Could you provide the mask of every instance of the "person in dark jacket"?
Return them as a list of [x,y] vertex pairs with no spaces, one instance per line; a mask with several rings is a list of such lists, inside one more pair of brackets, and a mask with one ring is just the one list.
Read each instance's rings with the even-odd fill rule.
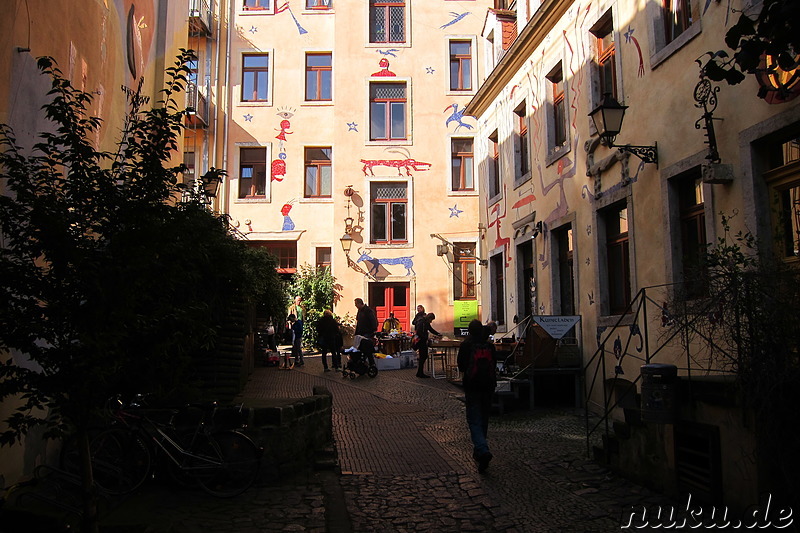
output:
[[360,335],[372,339],[373,339],[378,328],[377,316],[374,310],[364,303],[361,298],[356,298],[354,302],[357,309],[356,320],[355,335]]
[[435,318],[435,313],[429,313],[415,323],[415,332],[417,339],[417,348],[419,355],[418,367],[416,376],[420,378],[426,378],[431,377],[424,373],[424,366],[429,356],[428,343],[430,333],[441,337],[441,334],[430,325]]
[[292,355],[294,359],[294,366],[304,366],[302,349],[303,321],[297,318],[294,314],[290,314],[287,319],[291,326],[291,330],[293,335],[292,342]]
[[426,315],[425,309],[423,305],[418,305],[417,308],[417,312],[415,316],[412,321],[412,326],[416,326],[417,322]]
[[465,394],[466,418],[473,446],[473,458],[477,462],[479,472],[485,472],[493,456],[489,450],[487,438],[492,399],[496,388],[496,368],[497,354],[494,346],[489,340],[489,331],[477,319],[471,321],[468,327],[468,337],[464,340],[459,348],[457,359],[458,368],[463,377],[462,382]]
[[327,360],[327,353],[331,352],[331,364],[337,371],[340,367],[341,332],[338,323],[330,310],[325,310],[322,317],[318,321],[316,326],[318,341],[324,371],[329,371]]

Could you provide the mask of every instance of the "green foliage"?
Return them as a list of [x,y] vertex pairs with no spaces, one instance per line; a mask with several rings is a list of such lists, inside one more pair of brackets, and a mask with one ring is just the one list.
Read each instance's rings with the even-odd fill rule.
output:
[[316,323],[326,309],[332,310],[334,305],[341,297],[339,291],[341,287],[332,275],[329,267],[317,268],[307,264],[302,264],[295,275],[288,290],[291,301],[297,296],[301,296],[306,307],[307,315],[304,325],[303,338],[305,346],[317,346],[316,329]]
[[[762,62],[762,57],[766,55],[771,56],[782,70],[790,71],[800,66],[800,13],[795,0],[763,0],[752,5],[741,12],[738,21],[728,29],[725,39],[726,46],[735,53],[731,55],[723,50],[707,53],[708,58],[703,68],[704,74],[712,81],[724,81],[733,86],[743,81],[747,74],[769,73],[775,67],[766,67]],[[761,87],[759,97],[764,97],[768,89]],[[760,11],[756,15],[752,10],[760,7]]]
[[162,397],[186,397],[193,383],[193,361],[212,352],[220,324],[234,301],[267,299],[275,290],[274,262],[232,237],[226,218],[214,216],[196,197],[180,203],[184,187],[176,180],[182,166],[168,166],[184,121],[176,99],[186,79],[185,64],[191,53],[183,50],[173,67],[167,68],[168,82],[160,100],[152,109],[142,110],[148,102],[138,91],[128,91],[129,111],[115,153],[99,151],[92,142],[101,120],[86,115],[92,96],[72,87],[49,57],[39,59],[39,68],[52,79],[51,100],[43,109],[53,126],[52,133],[42,133],[30,155],[17,146],[11,127],[0,124],[0,176],[5,194],[0,197],[0,348],[12,354],[0,363],[0,400],[16,395],[22,403],[0,436],[0,444],[12,444],[35,425],[46,424],[49,436],[57,436],[69,428],[84,429],[110,395],[127,392],[150,392]]

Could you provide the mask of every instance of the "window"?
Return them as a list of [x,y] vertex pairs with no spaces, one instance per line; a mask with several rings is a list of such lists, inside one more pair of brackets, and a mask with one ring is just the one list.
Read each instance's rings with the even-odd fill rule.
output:
[[185,168],[182,173],[181,183],[190,184],[194,182],[195,178],[195,152],[191,151],[191,152],[188,151],[183,153],[183,161]]
[[267,242],[255,243],[256,246],[260,246],[265,248],[276,257],[278,261],[278,265],[276,269],[279,273],[284,273],[291,274],[296,273],[297,267],[297,245],[296,241],[265,241]]
[[243,6],[245,10],[270,10],[271,6],[272,0],[244,0]]
[[487,164],[488,188],[489,198],[492,198],[500,193],[500,179],[499,156],[498,134],[497,130],[488,137],[488,159]]
[[331,266],[331,259],[332,255],[330,247],[317,247],[316,250],[316,265],[317,269],[330,268]]
[[321,10],[327,10],[332,8],[333,0],[306,0],[306,9]]
[[574,295],[575,291],[574,272],[574,262],[573,233],[570,225],[554,231],[553,234],[557,249],[558,265],[558,278],[559,312],[562,315],[571,315],[575,314],[575,302]]
[[468,91],[472,89],[472,64],[471,41],[450,41],[449,45],[450,51],[450,91]]
[[609,314],[621,314],[625,312],[631,300],[631,281],[628,224],[628,207],[623,203],[611,207],[603,211],[603,218],[605,225],[608,294]]
[[669,44],[682,34],[692,23],[689,0],[662,0],[662,13],[664,24],[664,32],[665,44]]
[[684,287],[685,285],[686,296],[697,297],[705,294],[704,269],[704,259],[707,241],[706,237],[703,186],[702,178],[697,172],[690,176],[676,180],[680,215],[681,253]]
[[406,83],[371,83],[370,88],[370,140],[406,140]]
[[330,101],[332,98],[332,55],[329,53],[308,53],[306,56],[306,101]]
[[332,148],[328,147],[320,147],[316,148],[305,148],[305,198],[331,198],[331,162]]
[[550,137],[552,140],[552,148],[555,149],[565,145],[567,141],[567,116],[563,72],[560,62],[558,65],[547,77],[550,88],[552,111],[552,133]]
[[778,253],[785,261],[800,258],[800,139],[795,139],[775,145],[769,166],[773,169],[765,173],[765,178],[771,190],[771,195],[774,202],[776,241],[779,247]]
[[613,24],[610,12],[600,22],[592,32],[595,38],[597,55],[597,66],[598,98],[607,93],[618,99],[616,72],[616,52],[613,28]]
[[405,0],[370,0],[369,23],[369,43],[401,43],[405,42]]
[[514,111],[514,138],[515,160],[515,182],[524,179],[528,174],[530,170],[529,162],[528,133],[528,127],[525,102],[523,101]]
[[475,243],[460,243],[456,242],[453,248],[454,253],[453,274],[453,290],[454,300],[476,300],[476,270],[475,247]]
[[498,325],[503,325],[505,316],[504,275],[504,252],[502,251],[490,257],[489,264],[489,272],[491,287],[491,320],[495,321]]
[[473,138],[451,138],[452,191],[474,191],[475,187],[473,169]]
[[267,101],[269,96],[268,91],[268,78],[269,54],[243,54],[242,59],[242,93],[241,100],[244,102],[256,102]]
[[255,148],[240,148],[240,157],[239,190],[239,198],[266,197],[267,170],[266,159],[266,147],[257,147]]
[[407,242],[407,184],[403,182],[373,182],[371,188],[371,243],[382,243],[387,244]]

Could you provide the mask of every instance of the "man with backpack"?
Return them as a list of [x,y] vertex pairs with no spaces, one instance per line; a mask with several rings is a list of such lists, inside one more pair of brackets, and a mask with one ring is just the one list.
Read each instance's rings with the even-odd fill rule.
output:
[[475,319],[468,326],[468,337],[459,348],[457,359],[457,365],[463,377],[462,381],[465,393],[466,413],[466,418],[473,446],[473,457],[477,463],[479,472],[485,472],[493,456],[489,450],[487,439],[489,417],[493,395],[496,387],[496,363],[497,357],[495,347],[488,339],[488,331],[479,320]]

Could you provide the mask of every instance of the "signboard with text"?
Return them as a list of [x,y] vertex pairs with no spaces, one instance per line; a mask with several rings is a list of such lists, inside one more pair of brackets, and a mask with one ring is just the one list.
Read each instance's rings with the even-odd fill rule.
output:
[[565,335],[579,322],[581,318],[580,316],[561,315],[551,315],[547,316],[532,316],[533,321],[543,328],[553,339],[561,339]]
[[454,333],[457,335],[463,336],[470,322],[474,319],[479,319],[478,310],[478,300],[458,300],[454,302],[454,325],[453,323]]

